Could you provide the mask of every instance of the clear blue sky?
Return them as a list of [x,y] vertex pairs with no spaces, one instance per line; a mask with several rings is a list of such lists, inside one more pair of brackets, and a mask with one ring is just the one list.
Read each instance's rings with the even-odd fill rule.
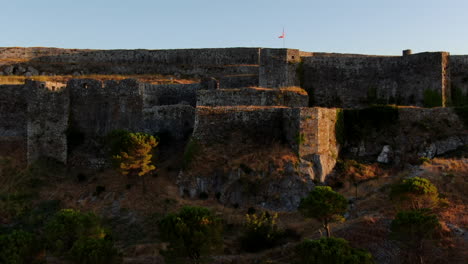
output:
[[282,47],[282,41],[278,38],[284,26],[286,33],[286,47],[310,51],[336,52],[399,55],[402,49],[410,48],[415,52],[444,50],[456,54],[468,54],[468,0],[462,0],[325,0],[321,1],[309,0],[228,0],[200,0],[196,1],[182,0],[130,0],[126,1],[112,0],[0,0],[0,46],[6,47],[15,46],[29,47],[36,46],[72,48],[113,49],[133,49],[137,48],[152,49],[228,47]]

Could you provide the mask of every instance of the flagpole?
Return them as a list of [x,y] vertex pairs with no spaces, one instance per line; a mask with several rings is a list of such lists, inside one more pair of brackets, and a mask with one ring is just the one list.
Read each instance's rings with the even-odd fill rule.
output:
[[285,40],[284,27],[283,28],[283,50],[285,47]]

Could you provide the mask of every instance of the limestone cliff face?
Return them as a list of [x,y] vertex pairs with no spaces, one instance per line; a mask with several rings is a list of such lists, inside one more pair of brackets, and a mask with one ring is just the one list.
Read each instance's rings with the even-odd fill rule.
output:
[[379,110],[374,110],[375,116],[371,117],[361,114],[359,120],[354,119],[362,129],[353,128],[353,119],[347,121],[345,116],[345,123],[348,127],[348,131],[351,130],[358,133],[349,133],[344,146],[345,152],[353,155],[375,159],[382,153],[391,151],[391,157],[387,162],[397,163],[402,163],[410,161],[415,161],[422,157],[432,158],[455,150],[468,144],[468,131],[460,117],[453,108],[422,108],[400,107],[394,108],[392,116],[383,114],[379,114]]

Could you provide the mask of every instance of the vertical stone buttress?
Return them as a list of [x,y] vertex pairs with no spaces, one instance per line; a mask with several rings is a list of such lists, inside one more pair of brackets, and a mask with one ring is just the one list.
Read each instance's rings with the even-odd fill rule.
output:
[[441,52],[442,58],[442,106],[446,107],[450,104],[451,94],[451,83],[450,62],[450,54],[447,52]]
[[64,84],[47,82],[27,81],[25,85],[30,92],[30,96],[28,101],[27,114],[27,158],[29,165],[40,157],[47,157],[52,158],[64,163],[67,163],[67,142],[66,131],[68,127],[69,111],[69,94]]
[[340,148],[336,135],[336,131],[338,119],[338,109],[334,108],[323,108],[317,107],[309,108],[303,107],[301,108],[291,108],[284,111],[283,121],[285,138],[295,152],[296,151],[300,158],[313,164],[314,178],[323,183],[329,174],[334,169]]

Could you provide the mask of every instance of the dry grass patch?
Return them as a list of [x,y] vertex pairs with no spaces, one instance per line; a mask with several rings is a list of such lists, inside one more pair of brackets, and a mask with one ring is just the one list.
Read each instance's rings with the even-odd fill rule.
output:
[[242,148],[239,148],[239,142],[236,143],[234,139],[224,144],[219,144],[207,146],[205,145],[200,145],[200,150],[192,161],[188,171],[194,175],[210,173],[214,169],[221,169],[225,171],[229,171],[241,168],[259,172],[262,171],[268,172],[271,167],[279,168],[278,173],[282,173],[281,169],[288,163],[297,164],[299,160],[298,156],[287,146],[278,142],[272,142],[271,144],[261,145],[250,143],[242,144]]

